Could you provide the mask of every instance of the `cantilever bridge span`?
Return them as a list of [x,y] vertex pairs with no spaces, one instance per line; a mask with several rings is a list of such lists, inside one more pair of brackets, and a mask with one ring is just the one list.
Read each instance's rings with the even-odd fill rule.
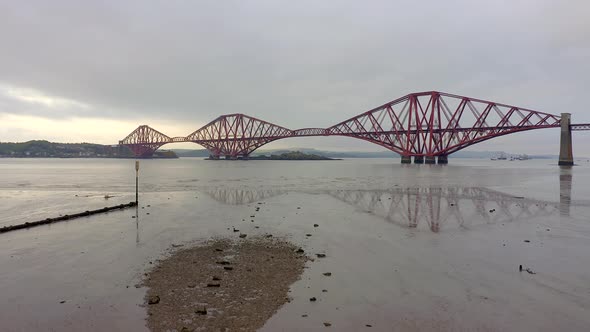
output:
[[562,144],[560,154],[560,164],[574,163],[571,151],[571,130],[590,130],[590,124],[571,125],[569,113],[556,115],[489,101],[434,91],[409,94],[327,128],[306,128],[293,130],[242,114],[232,114],[220,116],[206,125],[184,137],[170,137],[146,125],[140,126],[118,143],[130,148],[137,157],[150,157],[157,149],[166,144],[180,142],[192,142],[201,145],[209,150],[212,158],[216,159],[223,157],[230,159],[246,158],[259,147],[279,139],[294,137],[319,136],[345,136],[364,140],[384,147],[402,156],[402,162],[409,163],[413,156],[416,163],[435,163],[437,156],[439,163],[447,163],[447,156],[466,147],[497,137],[513,133],[537,129],[561,127],[562,131]]

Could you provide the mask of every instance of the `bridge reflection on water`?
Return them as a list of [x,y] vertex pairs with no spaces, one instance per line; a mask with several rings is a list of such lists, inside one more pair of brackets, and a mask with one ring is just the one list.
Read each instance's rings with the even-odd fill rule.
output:
[[[396,188],[388,190],[330,190],[315,192],[329,195],[364,212],[381,217],[389,222],[408,228],[435,232],[452,229],[469,229],[480,225],[505,223],[541,217],[546,217],[558,215],[569,216],[571,200],[571,172],[563,169],[560,178],[560,202],[553,202],[524,198],[481,187],[427,188]],[[210,188],[204,191],[214,199],[225,204],[238,205],[252,203],[288,193],[286,190],[272,189],[254,189]]]

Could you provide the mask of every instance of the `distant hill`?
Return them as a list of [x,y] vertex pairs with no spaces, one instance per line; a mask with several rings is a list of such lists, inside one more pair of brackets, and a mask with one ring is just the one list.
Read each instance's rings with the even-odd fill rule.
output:
[[[256,150],[252,154],[252,156],[256,156],[273,154],[278,155],[295,151],[299,151],[306,154],[312,154],[332,158],[399,158],[398,154],[390,151],[370,152],[366,152],[352,151],[348,152],[319,150],[311,148],[289,148],[287,149]],[[455,158],[470,158],[487,159],[497,155],[504,154],[508,156],[516,156],[520,154],[512,154],[500,151],[459,151],[451,155]],[[190,149],[172,149],[180,157],[209,157],[209,152],[205,149],[198,149],[194,150]],[[553,155],[529,155],[530,158],[539,159],[555,159],[559,156]]]
[[[85,143],[56,143],[43,140],[35,140],[31,141],[18,143],[0,143],[0,158],[135,158],[132,152],[129,148],[122,146],[115,146]],[[161,150],[155,153],[154,158],[179,158],[174,152]]]

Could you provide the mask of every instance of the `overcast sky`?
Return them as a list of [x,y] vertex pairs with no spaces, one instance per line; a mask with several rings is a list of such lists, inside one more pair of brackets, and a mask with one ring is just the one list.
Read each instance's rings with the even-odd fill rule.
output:
[[[116,143],[141,124],[147,124],[171,136],[185,136],[221,114],[244,113],[293,129],[305,127],[327,127],[411,92],[436,90],[495,101],[551,113],[572,112],[573,123],[590,123],[590,108],[587,103],[590,80],[590,2],[584,0],[438,1],[193,1],[0,1],[0,141],[22,141],[37,139],[66,142],[88,141],[109,144]],[[471,150],[500,150],[523,153],[558,153],[559,130],[547,129],[507,136],[473,146]],[[321,149],[384,150],[379,146],[355,139],[318,137],[281,140],[266,147],[313,147]],[[590,155],[589,133],[578,132],[574,134],[574,154]],[[168,144],[165,148],[188,147]]]

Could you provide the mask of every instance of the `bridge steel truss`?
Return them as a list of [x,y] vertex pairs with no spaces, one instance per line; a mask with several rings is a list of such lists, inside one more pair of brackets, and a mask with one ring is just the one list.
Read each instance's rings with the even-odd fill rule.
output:
[[[416,161],[426,158],[426,162],[433,163],[436,156],[445,161],[448,155],[474,144],[497,137],[513,133],[537,129],[560,127],[561,116],[494,102],[434,91],[410,94],[365,112],[328,128],[308,128],[293,130],[242,114],[222,115],[185,137],[170,137],[146,125],[140,126],[118,143],[130,148],[137,157],[149,157],[164,144],[179,142],[193,142],[201,145],[209,150],[212,158],[225,157],[229,159],[246,158],[259,147],[276,140],[291,137],[322,136],[344,136],[365,140],[384,147],[399,154],[404,158],[415,157]],[[571,130],[590,130],[590,124],[571,125]]]

